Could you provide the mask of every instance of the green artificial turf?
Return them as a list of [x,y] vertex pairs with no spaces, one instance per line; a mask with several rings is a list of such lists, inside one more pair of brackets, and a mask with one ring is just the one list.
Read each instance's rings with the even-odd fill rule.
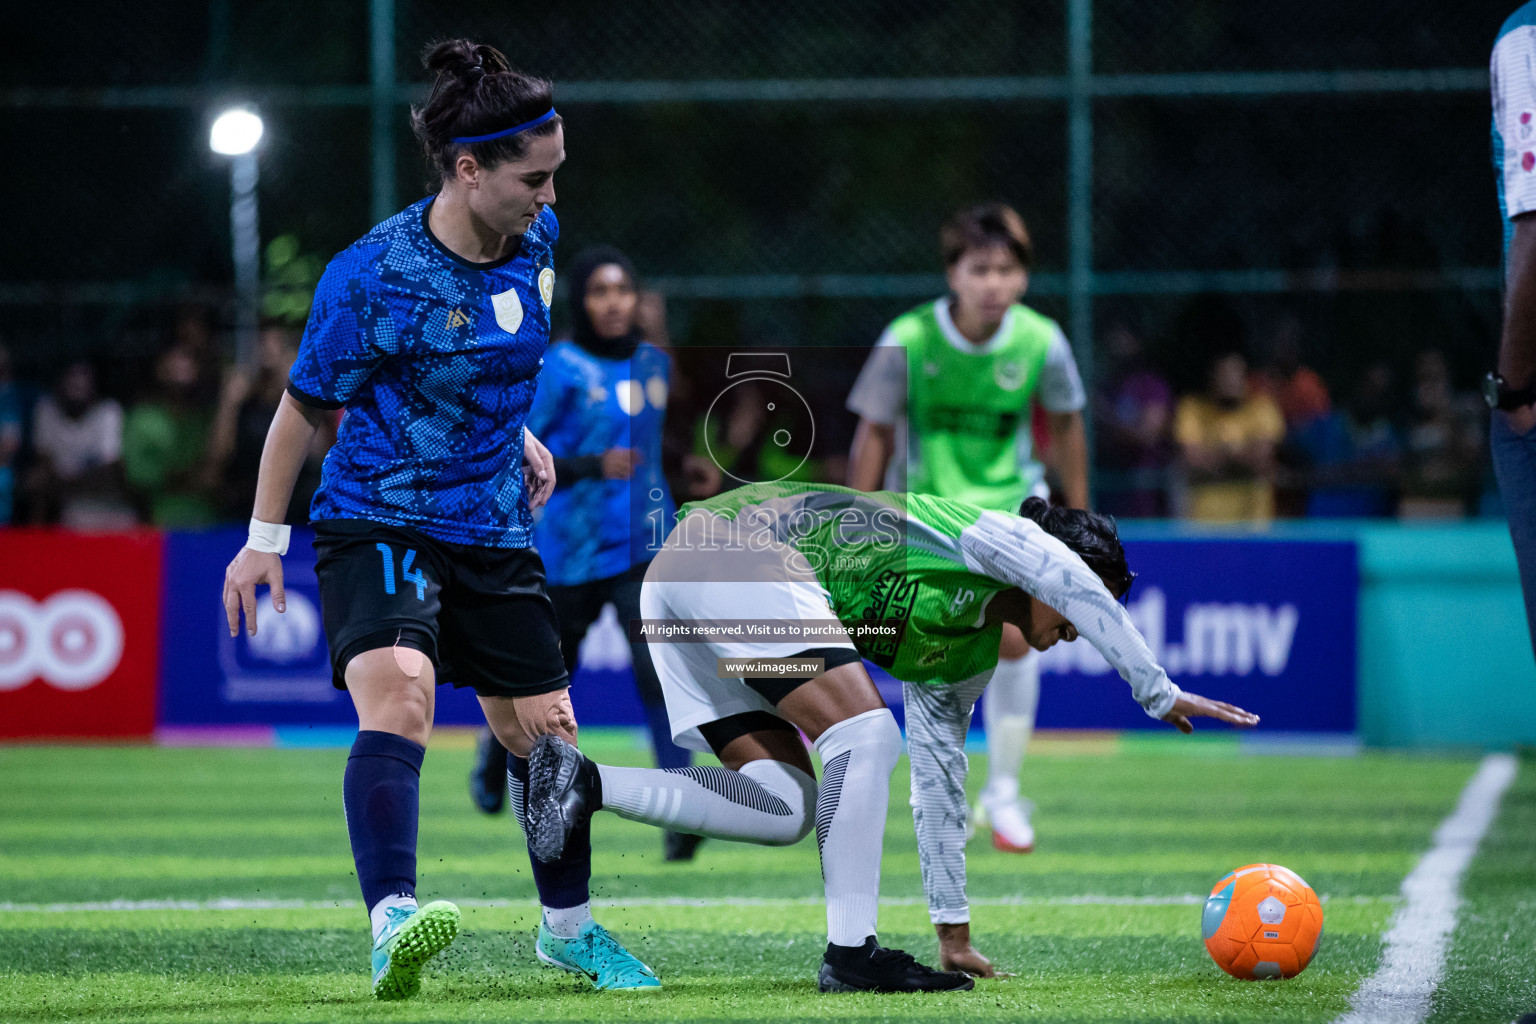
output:
[[[1234,747],[1133,742],[1108,755],[1058,752],[1030,758],[1023,786],[1037,806],[1038,852],[1027,856],[998,853],[979,840],[969,848],[975,943],[1015,978],[978,983],[974,992],[924,997],[818,995],[813,978],[825,940],[815,843],[772,849],[707,841],[693,865],[664,864],[656,831],[604,814],[594,826],[597,917],[664,978],[664,991],[648,996],[590,993],[578,979],[539,967],[533,957],[533,891],[525,852],[509,817],[487,818],[471,808],[465,788],[469,751],[434,746],[423,770],[419,895],[463,902],[462,937],[428,969],[419,999],[382,1005],[369,997],[367,924],[353,877],[339,797],[345,750],[185,750],[142,748],[0,748],[0,1021],[729,1020],[861,1019],[1329,1022],[1376,963],[1399,887],[1474,769],[1474,760],[1374,754],[1338,759],[1245,756]],[[1255,860],[1282,863],[1301,873],[1326,900],[1327,938],[1311,968],[1290,982],[1241,983],[1218,972],[1200,943],[1199,902],[1222,873]],[[1474,959],[1520,925],[1516,889],[1531,910],[1531,856],[1533,773],[1524,772],[1490,843],[1491,856],[1473,866],[1474,889],[1455,949]],[[886,834],[881,939],[931,962],[937,950],[923,905],[903,765],[897,770]],[[1465,1021],[1532,988],[1528,952],[1507,955],[1508,977],[1483,987],[1448,984]],[[642,763],[644,754],[625,736],[584,736],[584,744],[604,759]],[[109,909],[110,901],[183,901],[154,909]],[[982,758],[973,758],[972,789],[980,782]]]
[[1525,1014],[1536,1013],[1536,757],[1527,756],[1503,802],[1501,814],[1484,840],[1462,888],[1464,902],[1447,960],[1445,977],[1437,991],[1430,1024],[1477,1024],[1485,1021],[1510,1022]]

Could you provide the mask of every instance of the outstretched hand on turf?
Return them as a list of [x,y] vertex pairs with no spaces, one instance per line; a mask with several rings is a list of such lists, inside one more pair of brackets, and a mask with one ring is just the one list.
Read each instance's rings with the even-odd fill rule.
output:
[[223,600],[231,637],[237,636],[241,611],[243,610],[249,634],[254,636],[257,631],[256,586],[263,584],[270,586],[272,606],[277,613],[285,612],[285,600],[282,563],[279,554],[243,548],[227,568],[223,592]]
[[1187,734],[1193,732],[1192,717],[1212,717],[1240,728],[1250,728],[1259,723],[1260,717],[1228,703],[1208,699],[1196,694],[1183,692],[1172,708],[1162,719]]
[[1013,974],[996,970],[992,962],[971,945],[968,924],[938,924],[936,928],[940,943],[939,967],[944,971],[961,971],[974,977],[987,978],[1010,978]]

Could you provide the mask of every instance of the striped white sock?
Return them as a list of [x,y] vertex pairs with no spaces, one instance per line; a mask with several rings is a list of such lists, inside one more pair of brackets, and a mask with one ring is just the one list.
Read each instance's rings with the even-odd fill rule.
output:
[[696,766],[682,769],[621,768],[599,764],[604,808],[625,817],[674,831],[767,845],[788,845],[807,835],[816,797],[815,781],[792,765],[766,759],[747,763],[738,772],[719,767]]
[[836,724],[821,735],[815,744],[825,767],[816,812],[816,829],[826,893],[829,942],[843,946],[857,946],[876,933],[882,846],[889,800],[890,778],[902,750],[902,736],[889,709],[881,707]]

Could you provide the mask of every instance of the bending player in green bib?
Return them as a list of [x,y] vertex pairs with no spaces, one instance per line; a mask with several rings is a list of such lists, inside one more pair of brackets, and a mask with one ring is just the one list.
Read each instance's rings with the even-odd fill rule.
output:
[[[594,764],[565,742],[541,740],[530,758],[529,829],[536,857],[557,857],[568,836],[600,808],[670,830],[768,845],[789,845],[816,831],[826,893],[829,942],[817,978],[822,991],[939,991],[972,987],[966,973],[934,970],[876,942],[880,856],[892,773],[902,748],[902,735],[862,663],[867,657],[905,682],[909,707],[919,698],[970,707],[995,669],[1004,624],[1012,624],[1037,650],[1084,635],[1124,677],[1147,713],[1189,731],[1188,718],[1202,714],[1245,727],[1258,719],[1238,708],[1182,692],[1169,680],[1117,601],[1133,580],[1110,518],[1030,500],[1023,516],[933,496],[780,483],[751,485],[684,508],[680,521],[646,574],[637,629],[649,640],[676,743],[717,754],[724,768],[636,769]],[[946,783],[914,796],[924,883],[931,907],[965,910],[965,723],[948,717],[955,729],[909,730],[911,758]],[[968,944],[948,960],[986,974],[991,968]],[[810,738],[824,765],[819,790],[800,731]]]
[[[850,485],[866,491],[882,487],[959,499],[992,509],[1016,512],[1027,497],[1050,497],[1030,427],[1034,404],[1043,408],[1052,435],[1049,456],[1067,505],[1088,507],[1086,440],[1081,412],[1086,397],[1070,348],[1058,324],[1019,302],[1027,289],[1033,248],[1024,221],[1007,205],[989,204],[956,212],[940,233],[950,295],[899,316],[883,333],[848,398],[847,407],[861,417],[850,458]],[[1007,852],[1031,853],[1035,839],[1030,803],[1019,795],[1019,775],[1033,727],[1040,686],[1040,663],[1018,631],[1006,626],[997,668],[983,696],[988,750],[988,777],[970,821],[991,832],[994,847]],[[968,945],[968,919],[932,910],[942,945]],[[970,707],[909,706],[909,729],[930,727],[930,715],[970,718]],[[943,781],[913,777],[915,793]],[[932,721],[932,728],[952,730],[954,721]]]

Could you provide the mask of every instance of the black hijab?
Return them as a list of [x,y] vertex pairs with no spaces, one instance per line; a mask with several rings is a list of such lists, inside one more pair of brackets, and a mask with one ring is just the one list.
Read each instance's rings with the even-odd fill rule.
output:
[[623,253],[611,246],[595,246],[583,250],[574,257],[566,272],[569,276],[568,296],[572,323],[572,340],[593,355],[607,359],[629,359],[643,339],[637,325],[621,337],[609,339],[600,337],[596,332],[586,310],[585,304],[588,282],[599,267],[611,264],[621,267],[638,289],[638,278],[633,264]]

